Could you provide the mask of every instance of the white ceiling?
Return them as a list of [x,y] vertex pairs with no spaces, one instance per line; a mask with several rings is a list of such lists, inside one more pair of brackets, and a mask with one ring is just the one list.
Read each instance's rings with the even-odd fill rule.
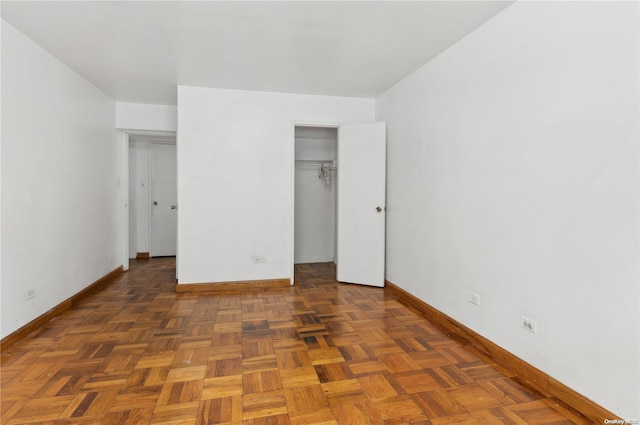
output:
[[1,1],[3,18],[117,101],[162,104],[176,104],[176,85],[361,97],[375,97],[510,5],[511,1],[318,1],[277,2],[211,1],[101,1],[59,2]]

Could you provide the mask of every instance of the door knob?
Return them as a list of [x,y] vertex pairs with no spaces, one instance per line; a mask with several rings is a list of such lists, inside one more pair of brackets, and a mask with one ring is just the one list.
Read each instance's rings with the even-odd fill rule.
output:
[[177,205],[171,205],[171,209],[174,210],[172,209],[177,209]]
[[379,212],[383,211],[382,210],[382,207],[378,206],[377,208],[376,206],[376,211]]
[[153,205],[157,206],[159,204],[157,203],[159,202],[155,201],[154,200]]

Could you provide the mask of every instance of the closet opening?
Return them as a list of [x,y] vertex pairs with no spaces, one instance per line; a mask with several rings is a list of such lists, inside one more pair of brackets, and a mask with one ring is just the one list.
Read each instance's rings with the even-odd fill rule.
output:
[[295,155],[294,186],[294,264],[311,263],[324,263],[336,261],[336,214],[337,144],[337,128],[305,126],[295,126],[294,157]]

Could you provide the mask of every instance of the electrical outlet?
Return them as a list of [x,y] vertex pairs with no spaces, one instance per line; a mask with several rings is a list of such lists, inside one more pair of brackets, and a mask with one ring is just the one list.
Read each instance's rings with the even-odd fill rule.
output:
[[480,302],[480,298],[478,294],[469,292],[468,295],[468,302],[477,306],[479,306]]
[[252,263],[256,264],[259,263],[264,263],[266,262],[266,258],[262,256],[254,255],[253,254],[250,258]]
[[32,287],[30,287],[25,290],[25,300],[29,300],[35,298],[36,294],[35,293],[35,289]]
[[536,322],[526,317],[522,316],[521,317],[521,327],[528,331],[533,333],[536,334],[537,332],[537,327]]

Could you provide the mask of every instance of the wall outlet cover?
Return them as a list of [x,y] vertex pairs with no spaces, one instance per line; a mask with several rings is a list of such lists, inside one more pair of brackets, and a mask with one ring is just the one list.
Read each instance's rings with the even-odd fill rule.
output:
[[266,258],[262,256],[254,255],[253,255],[249,258],[251,258],[251,262],[255,264],[261,263],[265,263],[266,262]]
[[35,298],[35,289],[32,287],[30,287],[25,290],[25,300],[29,300]]
[[524,316],[521,316],[521,327],[526,330],[533,333],[537,333],[537,325],[535,321]]

